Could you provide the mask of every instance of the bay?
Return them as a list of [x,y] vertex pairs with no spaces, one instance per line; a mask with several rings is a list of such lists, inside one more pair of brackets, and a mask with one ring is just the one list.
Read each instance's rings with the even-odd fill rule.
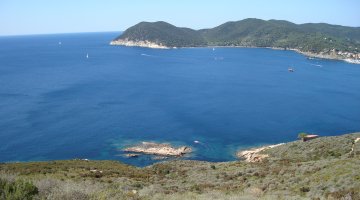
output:
[[[314,59],[310,60],[297,52],[257,48],[185,48],[167,50],[130,47],[110,46],[109,42],[120,33],[83,33],[81,34],[64,34],[0,37],[0,162],[52,160],[81,158],[107,160],[117,160],[139,166],[148,165],[158,161],[148,156],[128,159],[122,156],[121,148],[142,141],[169,142],[176,145],[190,145],[196,151],[184,159],[190,159],[210,161],[228,161],[235,160],[235,152],[240,149],[267,144],[272,144],[296,140],[298,132],[305,132],[328,136],[360,131],[360,66],[339,61]],[[288,67],[294,68],[295,72],[289,73]],[[201,144],[193,143],[197,139]]]

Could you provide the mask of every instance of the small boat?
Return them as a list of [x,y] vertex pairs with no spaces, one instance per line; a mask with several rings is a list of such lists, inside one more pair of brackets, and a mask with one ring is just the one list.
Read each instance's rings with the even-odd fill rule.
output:
[[89,58],[89,56],[87,52],[86,58]]
[[57,43],[60,45],[63,43],[60,41]]
[[211,49],[214,51],[215,51],[215,48]]
[[290,72],[293,72],[296,71],[292,68],[288,68],[289,73]]
[[197,140],[194,141],[195,144],[199,144],[201,142]]

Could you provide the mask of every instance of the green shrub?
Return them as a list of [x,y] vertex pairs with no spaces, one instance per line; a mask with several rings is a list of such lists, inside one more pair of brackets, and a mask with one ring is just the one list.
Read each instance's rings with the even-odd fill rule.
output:
[[310,188],[305,186],[300,188],[300,192],[306,193],[310,191]]
[[341,190],[333,192],[330,192],[326,194],[327,198],[331,197],[335,199],[360,199],[360,192],[356,189],[348,189],[346,190]]
[[298,134],[298,139],[300,139],[304,140],[305,138],[308,134],[306,133],[302,133],[304,132]]
[[38,189],[32,183],[27,181],[21,180],[20,179],[13,182],[10,182],[3,180],[0,179],[0,199],[15,200],[31,200],[37,193],[38,195]]
[[341,156],[341,153],[332,151],[329,151],[328,154],[330,156],[336,157],[337,158]]

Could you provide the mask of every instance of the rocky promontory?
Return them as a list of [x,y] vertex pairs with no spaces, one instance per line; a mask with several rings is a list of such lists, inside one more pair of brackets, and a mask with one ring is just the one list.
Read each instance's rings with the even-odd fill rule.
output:
[[123,149],[123,151],[127,152],[138,153],[149,154],[163,156],[183,156],[184,154],[191,153],[192,149],[191,148],[187,146],[183,146],[176,148],[167,143],[161,143],[147,142],[143,142],[138,145],[137,145]]
[[150,48],[161,49],[169,49],[169,47],[165,46],[160,43],[160,44],[146,40],[140,41],[130,40],[126,38],[127,39],[123,39],[115,40],[110,42],[110,45],[120,45],[125,46],[142,47]]
[[241,151],[237,152],[237,157],[243,159],[247,162],[259,162],[263,160],[265,158],[269,157],[269,155],[261,153],[262,151],[276,147],[277,147],[284,144],[285,143],[280,143],[280,144],[265,146],[258,148],[256,148],[248,150]]

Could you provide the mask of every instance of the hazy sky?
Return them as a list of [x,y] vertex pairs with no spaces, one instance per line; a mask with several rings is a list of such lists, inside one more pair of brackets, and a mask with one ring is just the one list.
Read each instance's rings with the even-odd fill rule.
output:
[[323,22],[342,25],[360,27],[360,0],[0,0],[0,35],[11,35],[76,32],[119,31],[123,30],[141,21],[166,21],[175,25],[193,28],[197,29],[213,27],[225,22],[239,20],[246,18],[275,19],[281,19],[291,21],[296,23],[317,22]]

